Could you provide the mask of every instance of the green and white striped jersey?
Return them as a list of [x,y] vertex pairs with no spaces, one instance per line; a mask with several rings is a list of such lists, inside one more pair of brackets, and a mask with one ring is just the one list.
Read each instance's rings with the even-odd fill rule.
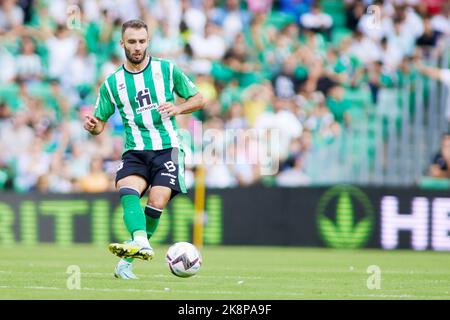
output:
[[131,150],[159,150],[174,147],[180,147],[175,117],[168,117],[163,120],[157,109],[164,102],[174,102],[175,94],[186,99],[196,94],[198,91],[193,83],[179,68],[169,61],[153,57],[150,57],[148,64],[141,72],[133,73],[125,69],[123,65],[106,79],[100,88],[94,112],[94,116],[103,121],[107,121],[114,112],[117,106],[123,121],[126,136],[124,148],[124,152]]

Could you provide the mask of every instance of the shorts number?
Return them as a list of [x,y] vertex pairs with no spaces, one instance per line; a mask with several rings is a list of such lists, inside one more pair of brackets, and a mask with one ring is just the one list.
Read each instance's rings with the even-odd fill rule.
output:
[[173,161],[167,161],[169,162],[165,162],[164,164],[168,171],[171,172],[176,171],[176,167]]

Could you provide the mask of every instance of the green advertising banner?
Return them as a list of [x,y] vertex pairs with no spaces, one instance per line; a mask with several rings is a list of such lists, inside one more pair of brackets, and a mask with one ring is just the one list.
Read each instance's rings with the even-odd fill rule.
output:
[[[363,188],[347,185],[339,185],[330,187],[312,188],[268,188],[260,186],[241,188],[207,190],[205,208],[204,245],[228,245],[321,246],[343,249],[369,248],[431,250],[450,251],[450,194],[446,191],[436,191],[402,188]],[[123,214],[117,193],[50,195],[1,193],[0,198],[0,244],[22,243],[31,245],[36,243],[45,242],[67,245],[74,243],[89,243],[103,245],[110,242],[121,242],[130,238],[123,224]],[[194,208],[192,193],[188,196],[182,195],[175,197],[164,211],[157,231],[152,240],[153,244],[192,241]],[[141,205],[145,206],[145,196]]]
[[[103,194],[41,195],[37,194],[22,195],[16,194],[0,194],[0,243],[7,244],[18,242],[25,244],[34,244],[38,242],[52,242],[63,245],[71,244],[75,242],[86,243],[103,244],[114,241],[124,241],[130,237],[123,223],[123,213],[117,194],[113,193]],[[152,239],[153,244],[183,241],[190,241],[192,233],[192,225],[194,214],[194,208],[193,201],[187,196],[177,196],[163,212],[159,226],[158,231]],[[210,195],[206,201],[206,209],[208,213],[208,223],[204,230],[204,238],[205,244],[222,244],[222,215],[221,198],[216,195]],[[142,198],[142,206],[145,207],[146,199]]]

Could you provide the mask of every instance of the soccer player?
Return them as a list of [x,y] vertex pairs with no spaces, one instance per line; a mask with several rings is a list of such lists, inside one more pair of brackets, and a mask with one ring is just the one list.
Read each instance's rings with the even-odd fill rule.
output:
[[[94,136],[102,132],[109,117],[118,109],[122,118],[125,130],[125,141],[124,152],[116,176],[116,186],[119,192],[124,213],[124,223],[131,236],[131,240],[124,243],[113,243],[109,245],[109,251],[121,258],[115,269],[115,277],[125,279],[137,279],[132,270],[132,263],[135,258],[150,260],[155,256],[149,240],[156,231],[162,211],[169,201],[177,194],[186,192],[184,181],[184,157],[177,134],[177,126],[174,116],[190,113],[204,107],[204,100],[192,82],[179,68],[169,61],[157,58],[147,54],[149,39],[147,24],[139,20],[129,20],[122,25],[122,37],[120,43],[126,55],[126,62],[106,79],[101,86],[93,115],[87,115],[83,127]],[[139,200],[150,187],[147,205],[143,210]],[[184,99],[182,103],[175,105],[175,94]]]

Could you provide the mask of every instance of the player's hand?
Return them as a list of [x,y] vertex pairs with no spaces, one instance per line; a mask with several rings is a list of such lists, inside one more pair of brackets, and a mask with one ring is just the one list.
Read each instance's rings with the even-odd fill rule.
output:
[[98,120],[93,116],[89,114],[87,114],[86,116],[85,114],[84,129],[90,132],[92,132],[95,128],[98,122]]
[[161,115],[163,119],[167,118],[168,117],[175,116],[181,113],[181,112],[180,108],[171,103],[166,102],[166,103],[161,104],[157,110]]

